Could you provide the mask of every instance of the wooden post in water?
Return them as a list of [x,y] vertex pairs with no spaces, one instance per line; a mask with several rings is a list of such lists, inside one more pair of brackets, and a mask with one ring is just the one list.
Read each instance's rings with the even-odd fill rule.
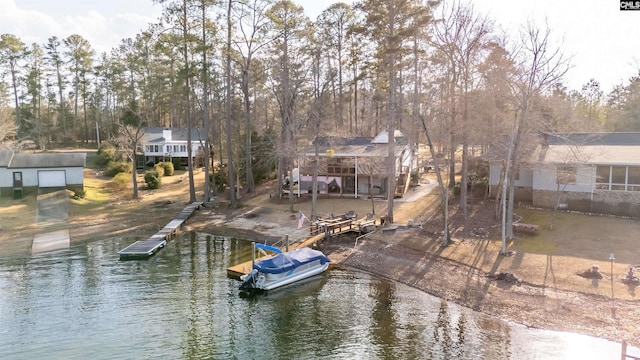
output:
[[252,270],[255,263],[256,246],[255,243],[256,242],[252,242],[252,266],[250,271]]
[[285,235],[285,252],[288,252],[289,250],[289,235],[287,235],[289,234]]

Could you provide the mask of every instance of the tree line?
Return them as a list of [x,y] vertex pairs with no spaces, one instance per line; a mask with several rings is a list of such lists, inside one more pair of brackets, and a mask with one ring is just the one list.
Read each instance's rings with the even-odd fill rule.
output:
[[[97,54],[89,41],[76,34],[63,38],[53,35],[43,44],[24,44],[15,34],[0,35],[0,65],[3,76],[0,85],[0,138],[13,140],[14,146],[44,149],[63,145],[92,144],[125,136],[125,142],[135,150],[143,127],[206,128],[205,150],[228,168],[228,185],[234,190],[238,180],[249,193],[254,191],[255,183],[272,172],[280,177],[293,167],[294,153],[316,136],[373,136],[385,129],[390,135],[399,129],[414,143],[428,143],[433,156],[443,156],[451,160],[446,166],[453,170],[457,153],[461,153],[462,171],[461,204],[465,204],[468,161],[475,154],[501,142],[508,146],[509,161],[517,164],[520,144],[529,132],[551,132],[640,131],[640,74],[634,75],[605,95],[597,80],[591,80],[579,90],[568,90],[562,79],[571,64],[560,49],[550,45],[550,29],[527,22],[517,36],[508,37],[491,18],[477,12],[472,5],[428,0],[363,0],[352,5],[334,2],[313,21],[306,16],[303,7],[289,0],[153,0],[163,5],[163,17],[109,52]],[[388,172],[393,173],[393,140],[389,143]],[[388,184],[391,217],[393,213],[393,183]],[[455,184],[454,171],[450,171],[449,185]]]

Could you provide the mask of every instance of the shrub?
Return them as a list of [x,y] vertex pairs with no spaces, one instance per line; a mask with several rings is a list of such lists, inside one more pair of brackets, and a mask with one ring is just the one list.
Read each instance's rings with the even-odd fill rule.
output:
[[157,189],[160,187],[161,183],[161,178],[160,174],[156,171],[154,170],[150,170],[152,171],[147,171],[145,174],[144,179],[149,189]]
[[164,162],[162,164],[164,168],[164,176],[173,176],[174,174],[174,164],[170,162]]
[[180,158],[174,158],[172,159],[172,163],[173,165],[175,170],[183,170],[182,163]]
[[117,160],[117,152],[115,147],[112,143],[104,142],[99,149],[97,153],[98,157],[96,163],[101,166],[105,166],[110,162]]
[[119,172],[121,173],[116,174],[111,181],[111,186],[114,191],[119,192],[123,192],[127,190],[128,184],[132,181],[131,178],[130,174],[128,174],[124,172]]
[[165,169],[163,164],[162,162],[154,165],[154,171],[157,172],[160,177],[164,176],[165,174]]
[[77,189],[79,190],[75,190],[73,195],[73,199],[77,200],[82,199],[83,199],[86,197],[86,193],[84,189]]
[[210,173],[209,177],[210,183],[214,184],[215,182],[216,190],[217,192],[221,192],[225,190],[228,185],[227,182],[228,177],[227,176],[227,171],[220,170],[211,175]]
[[130,173],[132,169],[132,163],[118,161],[118,162],[114,161],[110,161],[107,165],[107,169],[105,171],[105,175],[113,177],[120,173]]

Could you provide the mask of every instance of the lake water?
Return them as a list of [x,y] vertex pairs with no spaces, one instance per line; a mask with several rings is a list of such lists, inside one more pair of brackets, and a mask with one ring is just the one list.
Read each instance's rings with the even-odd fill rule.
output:
[[75,246],[67,250],[33,256],[0,258],[0,359],[362,359],[620,359],[620,344],[581,335],[529,329],[490,317],[440,300],[409,287],[358,272],[333,270],[304,283],[251,298],[239,297],[238,281],[226,277],[226,268],[249,258],[250,244],[246,241],[202,234],[190,233],[171,242],[150,260],[120,261],[117,252],[134,239],[105,239]]

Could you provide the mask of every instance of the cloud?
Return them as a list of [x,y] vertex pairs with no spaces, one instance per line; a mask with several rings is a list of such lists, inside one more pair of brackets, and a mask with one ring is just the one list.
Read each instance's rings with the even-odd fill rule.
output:
[[60,30],[60,26],[52,17],[38,11],[18,9],[14,0],[0,0],[0,33],[9,33],[17,36],[26,44],[30,44],[34,42],[41,43]]
[[155,22],[154,13],[159,11],[150,7],[149,16],[127,12],[127,7],[110,8],[108,14],[104,9],[100,11],[88,8],[92,4],[83,0],[76,1],[66,0],[64,15],[58,16],[54,14],[63,12],[49,9],[26,9],[18,7],[16,0],[0,0],[0,33],[9,33],[17,36],[26,44],[37,43],[42,45],[52,36],[56,36],[61,39],[73,34],[78,34],[88,40],[96,53],[109,52],[112,48],[117,47],[122,39],[136,36],[140,32],[148,27],[149,23]]

